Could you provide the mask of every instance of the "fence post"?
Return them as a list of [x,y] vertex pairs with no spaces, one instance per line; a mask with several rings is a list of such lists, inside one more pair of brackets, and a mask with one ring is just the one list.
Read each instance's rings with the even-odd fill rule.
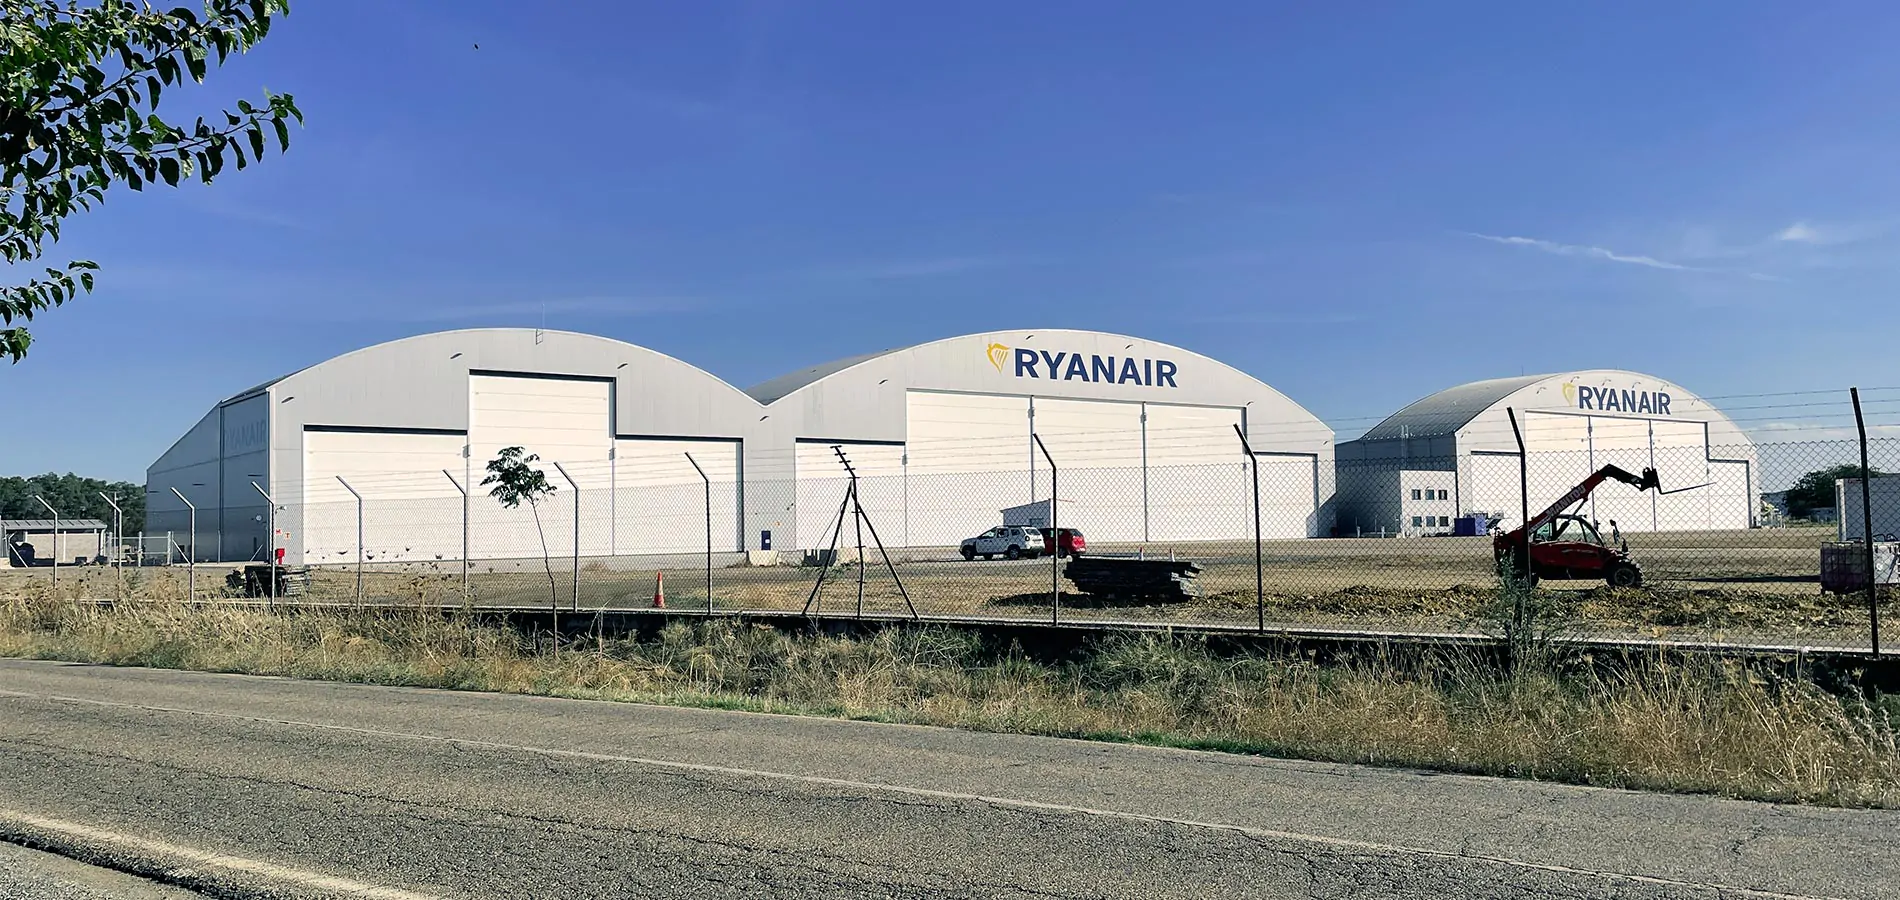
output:
[[1517,575],[1516,564],[1521,561],[1525,583],[1516,593],[1513,615],[1512,653],[1516,653],[1516,641],[1522,638],[1526,627],[1527,603],[1533,568],[1530,554],[1531,538],[1529,525],[1528,474],[1528,457],[1524,440],[1514,408],[1506,408],[1520,456],[1520,495],[1521,509],[1520,528],[1522,535],[1519,548],[1515,551],[1520,555],[1513,565],[1513,578]]
[[706,610],[709,617],[714,613],[713,589],[711,501],[710,479],[688,451],[685,456],[702,479],[704,487],[705,556]]
[[274,526],[275,504],[272,496],[254,481],[250,484],[267,501],[267,527],[268,539],[266,545],[270,566],[270,583],[267,593],[267,609],[274,611],[278,580],[278,567],[275,543],[276,539],[276,530]]
[[186,553],[188,565],[188,602],[195,602],[196,513],[195,506],[175,486],[170,488],[172,493],[185,503],[189,510],[190,550]]
[[1240,425],[1235,424],[1234,428],[1247,458],[1252,475],[1252,503],[1255,558],[1257,631],[1264,633],[1263,551],[1260,518],[1260,493],[1258,459],[1251,449],[1249,441]]
[[334,477],[355,497],[357,510],[356,565],[356,602],[359,607],[364,604],[363,562],[365,549],[364,528],[364,502],[361,494],[339,475]]
[[123,540],[123,515],[119,504],[111,497],[101,491],[97,493],[114,511],[114,551],[112,557],[112,562],[115,578],[115,599],[123,600],[124,579],[122,570]]
[[1060,596],[1059,584],[1060,538],[1058,504],[1058,470],[1053,458],[1037,433],[1032,432],[1032,437],[1037,448],[1048,462],[1051,478],[1051,493],[1049,501],[1049,523],[1052,544],[1050,556],[1051,560],[1051,624],[1059,624]]
[[558,461],[553,465],[569,484],[573,494],[572,577],[571,609],[577,612],[580,586],[580,491],[577,484]]
[[469,569],[469,504],[466,490],[447,469],[442,469],[443,473],[462,496],[461,535],[461,572],[464,595],[464,606],[470,602]]
[[60,517],[58,511],[39,495],[35,495],[34,499],[51,513],[53,517],[52,560],[52,590],[54,599],[57,599],[58,569],[60,546]]
[[1857,387],[1851,387],[1850,392],[1858,431],[1861,473],[1861,494],[1863,517],[1864,560],[1867,576],[1867,599],[1870,618],[1870,650],[1875,657],[1880,655],[1880,642],[1878,597],[1873,540],[1873,525],[1871,517],[1871,482],[1873,474],[1869,466],[1869,451],[1863,415]]

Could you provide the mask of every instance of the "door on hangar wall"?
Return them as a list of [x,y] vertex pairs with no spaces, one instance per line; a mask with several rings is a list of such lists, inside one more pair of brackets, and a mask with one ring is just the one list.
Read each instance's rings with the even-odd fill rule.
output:
[[[1241,409],[1182,406],[1147,403],[1146,435],[1147,453],[1146,483],[1148,540],[1161,541],[1224,540],[1252,539],[1252,480],[1236,429],[1243,422]],[[1286,504],[1288,497],[1268,494],[1268,485],[1275,482],[1262,467],[1263,538],[1268,506]],[[1311,507],[1311,481],[1306,482],[1304,498],[1291,501]]]
[[[1632,474],[1640,475],[1643,469],[1650,466],[1650,420],[1596,416],[1588,418],[1592,459],[1591,472],[1605,465],[1615,465]],[[1594,520],[1606,539],[1612,537],[1611,522],[1622,532],[1654,530],[1653,495],[1619,483],[1606,483],[1593,496],[1582,514]]]
[[308,429],[303,433],[304,481],[299,499],[302,536],[291,535],[287,544],[302,544],[304,564],[353,563],[357,557],[357,501],[348,488],[362,495],[364,561],[460,560],[462,553],[462,495],[445,471],[464,482],[464,435],[457,433]]
[[1590,440],[1590,417],[1528,411],[1521,413],[1520,428],[1528,457],[1526,473],[1531,511],[1534,515],[1562,496],[1591,473]]
[[[1058,466],[1058,525],[1079,529],[1090,543],[1142,541],[1145,511],[1142,489],[1143,465],[1142,403],[1072,400],[1037,397],[1032,400],[1034,433],[1039,435]],[[1051,487],[1046,464],[1037,469],[1035,501],[1047,499]]]
[[[711,481],[711,525],[713,550],[723,552],[742,549],[740,470],[741,444],[738,440],[699,440],[651,437],[619,438],[614,441],[611,554],[630,555],[703,551],[708,524],[706,481]],[[708,476],[703,480],[693,466],[695,462]]]
[[[580,547],[582,555],[603,555],[611,551],[614,529],[611,452],[614,444],[611,379],[532,375],[470,374],[470,417],[471,477],[475,483],[470,522],[472,555],[481,558],[540,559],[543,535],[550,554],[572,553],[575,492],[553,464],[559,462],[580,487],[581,521]],[[503,447],[518,446],[540,457],[537,464],[556,491],[539,505],[540,533],[532,510],[526,503],[513,511],[502,507],[480,485],[487,464]]]
[[[886,548],[909,546],[905,513],[904,445],[896,444],[858,443],[801,440],[797,446],[795,465],[796,546],[800,549],[822,549],[829,545],[850,480],[832,445],[838,445],[859,475],[859,500]],[[837,546],[856,546],[855,523],[847,514],[844,532],[838,537]],[[864,534],[866,547],[874,546],[872,533]]]
[[[1036,494],[1032,471],[1047,469],[1041,460],[1030,461],[1035,449],[1030,435],[1029,400],[1025,397],[911,391],[907,395],[906,432],[907,544],[911,546],[952,546],[1001,522],[1001,509],[1047,499]],[[1040,473],[1046,494],[1047,473]]]
[[1696,485],[1708,486],[1653,497],[1655,531],[1706,530],[1712,528],[1712,482],[1705,423],[1653,420],[1651,426],[1653,460],[1664,491],[1674,491]]

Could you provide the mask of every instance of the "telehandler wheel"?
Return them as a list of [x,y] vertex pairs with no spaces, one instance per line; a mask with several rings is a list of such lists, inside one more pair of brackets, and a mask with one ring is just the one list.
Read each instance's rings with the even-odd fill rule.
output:
[[1619,588],[1636,588],[1641,587],[1643,579],[1642,570],[1632,562],[1619,562],[1612,565],[1605,575],[1606,582],[1610,587]]

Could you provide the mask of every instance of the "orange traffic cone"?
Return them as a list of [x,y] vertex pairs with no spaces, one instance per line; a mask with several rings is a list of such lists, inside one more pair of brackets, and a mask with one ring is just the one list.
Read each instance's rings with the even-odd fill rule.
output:
[[664,572],[656,572],[656,585],[653,600],[653,608],[660,609],[666,608],[664,588]]

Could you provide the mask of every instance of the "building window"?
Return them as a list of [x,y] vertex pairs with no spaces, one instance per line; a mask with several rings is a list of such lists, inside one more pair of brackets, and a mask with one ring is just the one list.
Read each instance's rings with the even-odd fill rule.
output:
[[1413,489],[1411,493],[1413,501],[1422,500],[1422,491],[1419,489]]
[[1449,500],[1449,494],[1448,490],[1440,489],[1437,493],[1437,499],[1441,500]]
[[1422,526],[1422,517],[1418,516],[1414,516],[1412,519],[1412,526],[1416,528]]

